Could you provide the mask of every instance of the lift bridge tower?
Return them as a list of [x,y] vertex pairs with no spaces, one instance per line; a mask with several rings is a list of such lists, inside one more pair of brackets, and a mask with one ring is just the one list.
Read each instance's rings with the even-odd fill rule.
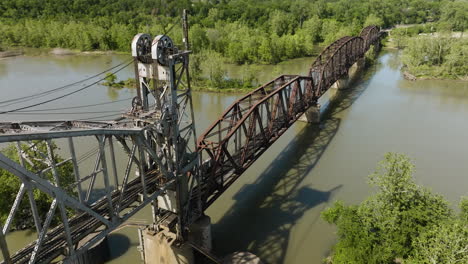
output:
[[[135,126],[149,128],[144,132],[153,134],[145,138],[154,138],[150,143],[158,158],[147,156],[144,162],[145,171],[158,170],[161,174],[158,183],[162,185],[172,180],[173,183],[168,189],[152,203],[153,224],[145,229],[139,229],[141,255],[144,263],[193,263],[192,249],[187,242],[190,236],[194,236],[193,227],[203,214],[200,191],[201,187],[199,176],[200,159],[196,151],[196,135],[189,74],[189,56],[188,33],[184,36],[185,50],[178,50],[169,36],[165,35],[158,35],[154,39],[148,34],[140,33],[135,36],[132,42],[132,55],[134,59],[134,66],[137,92],[137,96],[133,99],[131,111],[127,113],[125,117],[133,120]],[[184,15],[184,32],[188,31],[186,19]],[[196,240],[200,240],[203,234],[196,234]],[[207,244],[212,245],[211,241],[202,243]],[[170,259],[178,259],[177,262]]]
[[[209,220],[203,214],[202,193],[206,188],[202,178],[200,157],[197,147],[190,83],[189,66],[188,26],[184,15],[185,49],[179,50],[168,35],[159,35],[154,38],[148,34],[139,34],[134,37],[131,46],[138,94],[132,101],[132,108],[117,119],[105,121],[61,120],[0,122],[0,143],[13,143],[17,150],[17,158],[12,158],[0,153],[0,169],[9,173],[8,177],[18,182],[17,193],[6,220],[0,223],[0,263],[48,263],[58,260],[68,264],[87,264],[102,263],[105,254],[102,250],[107,235],[123,226],[127,220],[151,203],[152,213],[152,223],[139,230],[142,259],[148,264],[194,263],[192,249],[202,252],[210,252]],[[31,213],[37,233],[37,239],[15,252],[10,252],[7,235],[16,221],[22,221],[22,213]],[[39,210],[34,195],[38,192],[52,200],[47,212]],[[68,183],[60,179],[63,166],[71,166],[73,171],[68,176]],[[60,145],[63,159],[56,158],[53,139]],[[94,166],[80,165],[82,161],[95,156]],[[126,164],[116,164],[116,154],[127,160]],[[87,142],[76,149],[75,142]],[[116,140],[122,148],[113,148]]]

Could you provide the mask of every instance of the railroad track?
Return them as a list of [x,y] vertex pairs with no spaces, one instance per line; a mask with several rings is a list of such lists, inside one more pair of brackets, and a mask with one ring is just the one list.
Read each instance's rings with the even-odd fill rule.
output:
[[[64,255],[67,245],[65,237],[65,232],[62,223],[47,233],[41,248],[38,252],[37,263],[49,263],[61,255]],[[80,214],[71,218],[69,222],[73,244],[76,244],[84,238],[105,225],[95,218],[85,213]],[[124,209],[129,207],[138,200],[139,196],[142,192],[141,178],[137,178],[128,183],[127,187],[124,193],[120,208]],[[28,263],[36,245],[36,240],[11,256],[12,263]],[[103,216],[105,218],[110,219],[109,211],[106,198],[102,197],[91,206],[92,210]],[[158,185],[156,183],[157,179],[160,174],[154,172],[146,175],[146,185],[148,189],[148,193],[152,193],[158,189]],[[114,190],[111,195],[113,204],[119,201],[121,190]]]

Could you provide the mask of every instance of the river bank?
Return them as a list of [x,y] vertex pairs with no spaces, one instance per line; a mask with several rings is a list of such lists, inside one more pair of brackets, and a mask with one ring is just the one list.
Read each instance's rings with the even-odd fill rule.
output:
[[108,51],[103,51],[99,50],[91,51],[83,51],[71,49],[61,48],[41,48],[19,47],[15,47],[13,48],[9,48],[0,52],[0,59],[3,58],[22,56],[45,56],[49,55],[64,56],[75,55],[73,56],[86,55],[108,55],[115,54],[130,55],[130,52]]
[[468,81],[468,68],[467,64],[468,56],[468,51],[466,48],[468,45],[468,35],[466,32],[438,31],[435,24],[421,24],[403,28],[397,28],[389,31],[389,37],[385,44],[390,49],[395,49],[402,50],[402,58],[403,66],[402,71],[406,79],[411,81],[422,80],[451,80]]

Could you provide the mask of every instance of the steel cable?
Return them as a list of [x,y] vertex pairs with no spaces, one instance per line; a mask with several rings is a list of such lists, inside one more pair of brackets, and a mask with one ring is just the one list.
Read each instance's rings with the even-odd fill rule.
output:
[[[84,79],[62,86],[46,91],[21,97],[0,101],[0,105],[3,107],[9,106],[15,104],[24,102],[43,97],[52,93],[67,89],[76,85],[83,82],[93,79],[114,69],[119,67],[124,64],[129,62],[128,60],[126,61],[121,63],[103,71],[99,73]],[[5,104],[8,103],[10,104]]]
[[[27,109],[44,104],[61,99],[89,88],[95,85],[104,80],[104,78],[102,78],[92,83],[81,88],[63,95],[47,100],[42,102],[27,106],[14,109],[5,111],[1,111],[0,114],[4,114],[14,112],[21,110]],[[111,73],[115,74],[120,71],[129,66],[129,65],[134,62],[129,62],[124,66],[117,70]]]

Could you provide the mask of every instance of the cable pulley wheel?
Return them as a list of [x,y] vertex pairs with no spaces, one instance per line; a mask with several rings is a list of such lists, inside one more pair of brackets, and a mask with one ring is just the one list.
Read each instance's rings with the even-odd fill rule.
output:
[[159,35],[153,40],[152,47],[152,58],[158,61],[159,64],[163,66],[169,66],[169,58],[167,57],[173,53],[174,47],[173,41],[166,35]]
[[134,37],[137,38],[135,45],[136,55],[137,58],[140,62],[149,64],[153,62],[153,60],[151,57],[151,45],[152,41],[151,40],[151,36],[148,34],[138,34],[138,35]]

